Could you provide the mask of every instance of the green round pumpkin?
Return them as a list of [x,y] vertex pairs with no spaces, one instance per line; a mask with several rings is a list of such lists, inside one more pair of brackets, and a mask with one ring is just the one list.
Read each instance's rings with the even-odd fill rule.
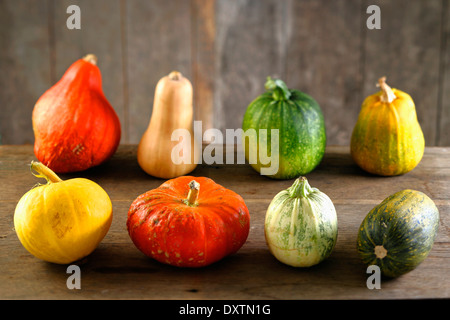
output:
[[[289,89],[283,81],[278,79],[274,80],[268,77],[265,87],[267,91],[250,103],[245,113],[242,126],[244,134],[242,143],[245,147],[245,155],[246,159],[254,169],[262,174],[275,179],[292,179],[311,172],[321,161],[325,152],[326,142],[326,134],[323,114],[319,105],[310,95],[294,89]],[[263,157],[270,157],[270,164],[268,159]]]
[[428,196],[421,192],[413,190],[403,190],[392,195],[387,198],[369,212],[363,221],[358,232],[357,249],[362,260],[367,265],[375,265],[379,267],[382,274],[388,277],[397,277],[415,269],[428,255],[433,245],[437,233],[439,222],[439,213],[435,204]]

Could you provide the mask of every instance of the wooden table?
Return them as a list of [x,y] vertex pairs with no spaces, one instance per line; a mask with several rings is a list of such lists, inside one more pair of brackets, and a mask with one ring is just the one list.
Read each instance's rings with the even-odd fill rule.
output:
[[[122,145],[110,161],[99,167],[77,174],[60,175],[64,179],[81,176],[94,180],[108,192],[113,203],[114,217],[110,231],[96,250],[89,256],[78,263],[81,271],[81,289],[67,289],[66,282],[68,278],[67,267],[44,262],[30,255],[21,245],[13,229],[13,216],[15,207],[20,197],[39,181],[30,173],[29,164],[35,158],[31,146],[0,146],[0,299],[252,299],[385,299],[450,298],[450,148],[427,148],[423,160],[411,173],[397,177],[376,177],[361,171],[351,160],[348,147],[330,146],[320,166],[307,176],[310,184],[329,195],[336,207],[339,227],[338,241],[332,255],[319,265],[305,269],[299,269],[280,264],[269,252],[265,242],[263,224],[267,206],[275,195],[292,184],[293,180],[275,181],[259,175],[248,165],[200,165],[191,175],[206,176],[243,196],[251,215],[251,230],[247,241],[239,252],[203,269],[182,269],[161,264],[148,258],[135,248],[128,235],[126,228],[127,212],[131,203],[138,195],[158,186],[164,181],[147,175],[139,168],[136,159],[136,146]],[[440,212],[440,228],[433,248],[427,259],[414,271],[393,280],[382,280],[380,289],[368,289],[366,268],[360,261],[355,248],[358,227],[368,212],[390,194],[408,188],[423,191],[434,200]]]

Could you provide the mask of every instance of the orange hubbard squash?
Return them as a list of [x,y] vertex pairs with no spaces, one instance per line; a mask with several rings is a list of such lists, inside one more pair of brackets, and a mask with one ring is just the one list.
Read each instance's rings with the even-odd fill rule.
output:
[[425,145],[424,136],[417,118],[414,102],[410,95],[397,89],[393,89],[386,84],[386,77],[381,77],[378,85],[381,91],[367,97],[364,101],[351,137],[351,155],[358,166],[370,173],[383,176],[391,176],[404,174],[414,169],[422,159]]
[[44,93],[37,101],[32,114],[32,121],[35,138],[34,151],[38,160],[55,172],[60,173],[82,171],[102,163],[107,160],[116,152],[121,136],[121,128],[119,118],[103,93],[100,69],[96,66],[97,60],[95,55],[90,54],[73,63],[58,82]]

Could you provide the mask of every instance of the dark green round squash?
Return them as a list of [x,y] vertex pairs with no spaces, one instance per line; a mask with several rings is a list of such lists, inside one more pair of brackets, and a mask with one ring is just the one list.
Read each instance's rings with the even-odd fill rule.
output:
[[392,195],[384,200],[367,214],[360,227],[357,240],[357,249],[362,260],[367,265],[377,265],[383,275],[391,278],[400,276],[416,268],[428,255],[433,245],[437,233],[439,222],[439,213],[435,204],[428,196],[421,192],[413,190],[403,190]]
[[[242,142],[245,147],[245,155],[247,160],[254,169],[262,174],[275,179],[292,179],[311,172],[322,160],[326,145],[326,136],[324,118],[320,106],[310,95],[294,89],[289,89],[283,81],[278,79],[274,80],[268,77],[265,87],[267,91],[251,102],[246,111],[244,116],[242,128],[245,134]],[[268,165],[268,160],[260,157],[260,153],[276,159],[277,171],[265,174],[263,170],[274,166],[273,160]],[[278,139],[272,139],[271,129],[278,129]],[[253,129],[256,134],[255,139],[249,138],[249,129]],[[272,154],[271,149],[274,153],[278,149],[278,155]]]

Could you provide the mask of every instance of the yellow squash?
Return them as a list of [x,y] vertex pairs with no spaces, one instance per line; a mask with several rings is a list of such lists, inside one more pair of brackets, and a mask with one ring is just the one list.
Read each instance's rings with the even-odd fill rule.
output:
[[397,89],[389,88],[384,77],[379,79],[379,86],[381,91],[367,97],[364,101],[356,124],[351,137],[351,155],[358,166],[370,173],[383,176],[391,176],[404,174],[414,169],[421,161],[424,151],[425,143],[423,133],[418,122],[414,103],[410,95]]
[[47,179],[47,184],[38,186],[25,193],[18,203],[14,215],[14,227],[20,241],[25,248],[34,256],[45,261],[60,264],[69,264],[89,255],[98,245],[108,232],[112,221],[112,206],[109,196],[99,185],[90,180],[82,178],[76,178],[63,181],[49,168],[38,162],[32,162],[31,169],[39,173],[35,176]]

